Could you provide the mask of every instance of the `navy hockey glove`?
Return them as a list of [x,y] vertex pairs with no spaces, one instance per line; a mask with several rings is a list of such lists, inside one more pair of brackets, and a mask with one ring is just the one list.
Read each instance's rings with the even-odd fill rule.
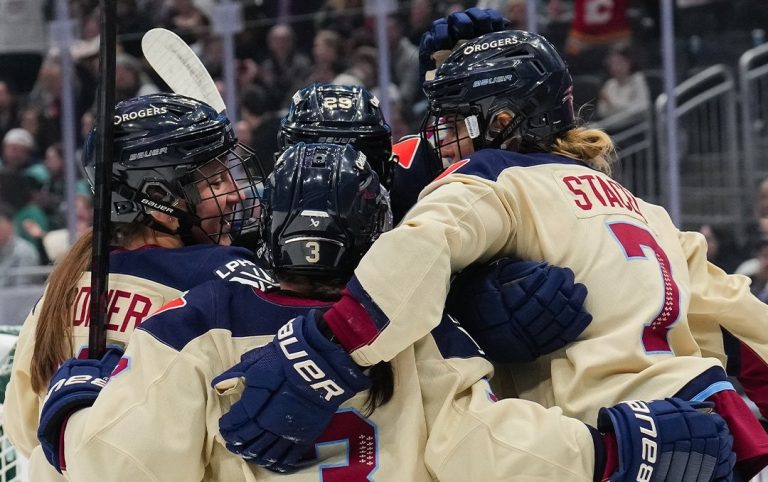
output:
[[569,269],[549,265],[544,262],[521,261],[511,258],[503,258],[489,264],[471,266],[458,275],[452,284],[446,306],[448,313],[455,317],[484,350],[489,359],[500,362],[519,362],[530,361],[561,348],[577,338],[590,323],[593,317],[583,307],[587,292],[586,286],[574,282],[574,273]]
[[249,461],[278,472],[290,471],[326,428],[339,406],[354,395],[370,386],[370,381],[344,350],[321,334],[315,321],[320,313],[312,309],[306,317],[300,316],[284,324],[271,343],[245,353],[240,362],[214,379],[211,384],[220,392],[234,379],[244,378],[245,387],[239,400],[219,419],[219,429],[228,449]]
[[65,467],[62,444],[63,438],[63,430],[69,417],[78,410],[92,406],[101,390],[105,385],[123,353],[121,349],[116,347],[109,347],[106,352],[100,360],[72,358],[64,362],[54,374],[49,385],[48,393],[42,407],[37,435],[44,453],[50,464],[60,473]]
[[712,407],[711,403],[686,401],[678,398],[668,398],[650,402],[637,401],[623,402],[610,408],[601,408],[598,418],[598,429],[602,432],[612,432],[615,436],[618,464],[609,464],[603,476],[612,482],[637,481],[659,482],[663,481],[714,482],[728,482],[733,480],[732,472],[736,457],[733,451],[733,440],[726,423],[719,415],[705,411]]
[[491,32],[509,29],[510,25],[509,21],[503,18],[499,12],[493,9],[485,9],[473,7],[461,12],[457,12],[433,22],[429,31],[422,34],[420,42],[419,53],[420,77],[423,81],[425,73],[437,67],[433,56],[435,52],[444,50],[449,51],[453,49],[458,41],[472,39]]

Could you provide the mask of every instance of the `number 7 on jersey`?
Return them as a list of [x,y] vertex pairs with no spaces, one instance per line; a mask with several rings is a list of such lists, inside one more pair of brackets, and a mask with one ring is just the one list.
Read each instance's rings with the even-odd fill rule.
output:
[[667,338],[668,331],[673,323],[677,320],[680,312],[680,290],[672,275],[671,267],[668,257],[651,233],[643,227],[625,222],[608,223],[608,227],[621,246],[629,260],[643,260],[652,261],[647,257],[643,247],[652,250],[660,268],[663,284],[664,301],[660,310],[655,318],[645,325],[642,335],[642,342],[646,353],[671,353],[672,351]]

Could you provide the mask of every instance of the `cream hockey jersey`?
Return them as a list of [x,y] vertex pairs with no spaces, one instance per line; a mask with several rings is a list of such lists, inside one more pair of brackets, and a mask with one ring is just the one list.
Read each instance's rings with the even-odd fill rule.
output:
[[614,180],[578,161],[548,154],[521,154],[487,148],[456,164],[423,191],[420,199],[397,228],[381,236],[359,265],[348,289],[370,315],[367,326],[348,330],[343,324],[333,323],[330,327],[360,365],[370,365],[393,357],[438,324],[451,275],[471,263],[508,255],[570,267],[590,292],[585,303],[594,320],[577,341],[559,351],[529,363],[498,371],[513,394],[549,407],[559,406],[565,414],[594,425],[599,408],[630,399],[655,399],[676,394],[685,387],[690,396],[705,398],[708,392],[730,387],[724,383],[691,394],[687,383],[713,367],[722,367],[718,359],[702,357],[691,323],[702,324],[707,335],[712,333],[712,324],[719,323],[737,336],[745,336],[755,352],[768,355],[768,307],[750,295],[746,278],[729,277],[707,264],[701,239],[678,231],[663,208],[644,202]]
[[270,341],[285,320],[329,304],[272,293],[268,294],[245,286],[215,281],[199,286],[163,308],[135,331],[123,359],[93,406],[78,412],[69,419],[64,436],[65,476],[76,482],[207,481],[389,481],[550,480],[592,481],[595,455],[592,430],[577,420],[564,417],[558,408],[547,409],[524,400],[495,400],[486,380],[493,370],[471,339],[447,316],[427,335],[391,360],[396,382],[393,399],[366,418],[362,407],[368,392],[362,392],[342,405],[307,457],[307,466],[292,474],[275,474],[241,459],[227,450],[218,431],[218,420],[239,397],[241,386],[220,394],[211,387],[211,379],[238,362],[245,351]]
[[[145,319],[169,301],[178,297],[183,292],[210,279],[223,279],[249,284],[263,289],[273,284],[270,276],[251,261],[252,253],[244,248],[226,247],[215,245],[201,245],[172,249],[168,249],[150,246],[133,251],[115,250],[110,254],[110,267],[108,301],[107,344],[125,345],[134,329]],[[30,367],[34,349],[38,309],[45,300],[44,295],[26,319],[21,331],[4,404],[5,415],[4,426],[10,439],[19,452],[30,459],[30,480],[43,481],[45,472],[50,480],[61,479],[44,458],[36,436],[40,409],[44,394],[35,394],[31,387]],[[77,293],[72,318],[75,354],[88,345],[89,323],[90,272],[83,274],[77,286]]]

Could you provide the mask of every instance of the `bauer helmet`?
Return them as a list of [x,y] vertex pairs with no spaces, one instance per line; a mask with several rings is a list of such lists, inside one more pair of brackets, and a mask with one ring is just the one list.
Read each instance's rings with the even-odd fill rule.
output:
[[[238,143],[229,120],[205,103],[176,94],[159,93],[125,100],[116,105],[114,114],[111,219],[114,223],[142,222],[157,230],[181,236],[185,244],[228,241],[244,226],[256,219],[253,211],[259,200],[257,189],[265,175],[251,150]],[[89,134],[84,151],[83,162],[87,177],[92,186],[96,164],[95,147],[96,129]],[[171,230],[151,217],[151,212],[161,212],[178,219],[179,229]]]
[[391,227],[391,215],[387,196],[379,183],[378,175],[367,162],[365,155],[350,145],[324,144],[306,144],[299,142],[286,150],[278,159],[274,170],[265,183],[264,196],[264,234],[261,239],[266,243],[266,257],[277,273],[335,277],[351,275],[361,258],[380,234]]
[[393,169],[391,129],[384,118],[377,98],[367,88],[360,86],[321,84],[315,83],[298,91],[294,95],[287,115],[282,119],[278,142],[281,152],[297,142],[316,143],[352,144],[366,155],[368,162],[378,174],[380,180],[385,187],[390,185]]
[[[457,145],[452,150],[462,157],[455,159],[447,159],[448,163],[458,161],[470,153],[461,151],[461,142],[471,142],[472,149],[499,148],[521,152],[548,151],[557,135],[575,127],[575,118],[573,110],[572,79],[565,63],[552,45],[543,36],[523,31],[507,30],[487,34],[459,45],[436,70],[434,80],[425,82],[424,89],[428,99],[428,112],[422,127],[422,134],[433,146],[438,158],[447,157],[439,151],[454,141]],[[446,160],[441,159],[440,167],[446,167]]]

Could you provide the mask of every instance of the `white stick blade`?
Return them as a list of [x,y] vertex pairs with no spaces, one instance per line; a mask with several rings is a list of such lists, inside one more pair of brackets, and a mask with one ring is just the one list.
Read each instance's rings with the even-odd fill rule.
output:
[[175,92],[204,102],[210,105],[220,113],[225,111],[226,106],[208,71],[194,52],[180,37],[171,31],[163,28],[156,28],[147,32],[142,39],[142,50],[145,57],[151,66],[169,87]]

